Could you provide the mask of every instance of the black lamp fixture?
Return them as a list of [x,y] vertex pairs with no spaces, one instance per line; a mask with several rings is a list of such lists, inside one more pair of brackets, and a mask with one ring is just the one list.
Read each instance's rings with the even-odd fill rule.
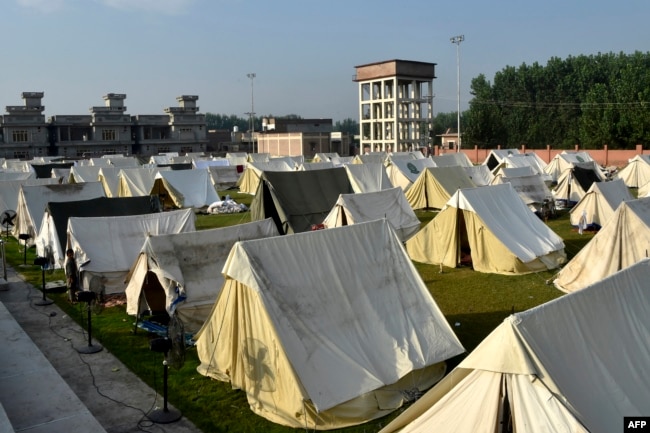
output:
[[50,305],[54,302],[50,299],[46,298],[46,294],[45,269],[48,267],[49,263],[48,259],[45,257],[39,257],[34,258],[34,265],[41,266],[42,274],[42,299],[38,301],[34,302],[34,305],[43,306]]
[[26,261],[27,245],[27,241],[32,238],[31,234],[27,233],[20,233],[18,237],[19,239],[23,241],[24,249],[24,262],[22,266],[22,267],[26,267],[27,266]]
[[76,297],[78,301],[86,303],[87,315],[87,321],[88,341],[87,345],[83,346],[75,347],[77,352],[85,354],[92,354],[100,351],[104,348],[97,343],[93,344],[92,341],[92,333],[91,310],[91,303],[96,301],[96,292],[83,290],[76,293]]
[[163,408],[157,408],[146,415],[153,423],[166,424],[176,422],[182,417],[181,412],[176,409],[168,407],[168,368],[167,355],[172,347],[172,341],[168,338],[161,338],[152,339],[150,342],[150,350],[155,352],[164,353],[165,359],[163,362],[164,369],[163,380],[163,397],[164,401]]

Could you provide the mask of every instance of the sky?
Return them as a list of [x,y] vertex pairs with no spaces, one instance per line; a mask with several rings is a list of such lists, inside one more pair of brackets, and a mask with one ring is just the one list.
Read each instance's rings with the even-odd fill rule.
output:
[[[395,59],[436,63],[433,113],[457,112],[458,60],[460,64],[460,110],[468,109],[471,80],[482,73],[490,83],[504,67],[547,63],[548,59],[613,52],[627,54],[650,51],[650,0],[547,0],[543,1],[499,0],[459,0],[445,3],[428,0],[331,0],[318,2],[309,0],[0,0],[3,43],[0,71],[0,113],[7,106],[23,105],[22,92],[43,91],[44,116],[87,114],[92,106],[103,106],[106,93],[125,93],[127,114],[163,114],[165,108],[178,106],[177,96],[198,95],[199,112],[242,116],[254,109],[256,116],[296,114],[304,118],[358,119],[358,83],[354,82],[355,66]],[[461,45],[452,44],[450,37],[464,35]]]

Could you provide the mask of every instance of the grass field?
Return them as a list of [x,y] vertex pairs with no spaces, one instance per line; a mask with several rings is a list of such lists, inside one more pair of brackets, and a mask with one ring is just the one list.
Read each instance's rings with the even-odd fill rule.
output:
[[[471,350],[511,313],[525,310],[562,295],[551,283],[554,272],[545,272],[520,276],[508,276],[478,273],[467,267],[451,269],[416,263],[416,268],[467,351]],[[194,348],[188,348],[184,368],[169,371],[169,401],[205,432],[292,432],[296,430],[268,422],[250,411],[244,392],[231,389],[229,384],[209,379],[196,373],[198,359]],[[114,354],[130,369],[156,390],[162,393],[162,356],[149,350],[150,335],[140,329],[134,332],[134,318],[126,314],[124,304],[106,309],[93,317],[93,336],[108,350]],[[569,260],[593,237],[592,233],[580,234],[570,226],[567,212],[560,212],[558,217],[548,221],[549,226],[564,239]],[[42,275],[39,267],[19,268],[24,259],[22,246],[14,238],[5,241],[7,261],[28,281],[41,288]],[[197,215],[197,230],[235,225],[250,221],[250,212],[237,214],[215,215]],[[65,294],[52,293],[47,296],[82,325],[86,324],[85,310],[81,304],[74,306],[66,302]],[[334,431],[353,433],[375,432],[397,415],[399,410],[389,416],[363,425]],[[250,204],[251,196],[226,191],[239,203]],[[63,272],[59,270],[45,274],[48,281],[64,279]],[[434,212],[416,212],[423,225],[433,218]],[[27,263],[33,263],[36,249],[32,248],[27,251]],[[461,355],[448,362],[450,368],[456,365],[465,355]]]

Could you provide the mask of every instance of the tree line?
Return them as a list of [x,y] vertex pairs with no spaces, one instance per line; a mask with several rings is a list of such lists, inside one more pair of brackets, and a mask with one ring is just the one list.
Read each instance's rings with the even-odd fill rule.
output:
[[635,52],[634,54],[614,53],[550,59],[545,66],[535,63],[530,65],[523,64],[517,68],[508,66],[496,74],[492,84],[482,74],[472,80],[470,108],[461,115],[461,129],[465,144],[488,148],[497,146],[539,148],[551,145],[556,148],[573,148],[576,144],[585,149],[601,148],[606,143],[610,149],[625,149],[650,142],[650,53]]
[[[525,146],[529,148],[544,148],[549,145],[559,149],[572,149],[576,144],[585,149],[601,148],[606,144],[612,149],[630,149],[639,144],[648,145],[650,141],[650,53],[636,52],[632,54],[614,53],[573,56],[563,59],[552,57],[545,66],[536,62],[531,65],[523,64],[518,67],[507,66],[495,74],[492,84],[482,73],[471,81],[469,109],[461,113],[461,128],[464,146],[478,146],[482,148],[509,148]],[[236,126],[242,131],[250,130],[250,118],[232,115],[206,113],[207,129],[231,129]],[[457,112],[435,114],[431,134],[433,144],[438,143],[436,136],[457,128]],[[348,118],[334,123],[333,129],[353,136],[359,134],[358,120]],[[261,131],[262,117],[253,117],[254,130]],[[302,118],[297,115],[277,116],[277,118]]]

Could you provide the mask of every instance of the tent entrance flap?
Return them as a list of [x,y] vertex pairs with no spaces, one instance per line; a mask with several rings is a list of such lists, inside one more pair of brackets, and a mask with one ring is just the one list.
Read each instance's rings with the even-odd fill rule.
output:
[[138,317],[145,312],[152,315],[156,315],[166,313],[166,297],[164,288],[161,285],[157,276],[154,272],[148,271],[143,283],[142,288],[138,312]]

